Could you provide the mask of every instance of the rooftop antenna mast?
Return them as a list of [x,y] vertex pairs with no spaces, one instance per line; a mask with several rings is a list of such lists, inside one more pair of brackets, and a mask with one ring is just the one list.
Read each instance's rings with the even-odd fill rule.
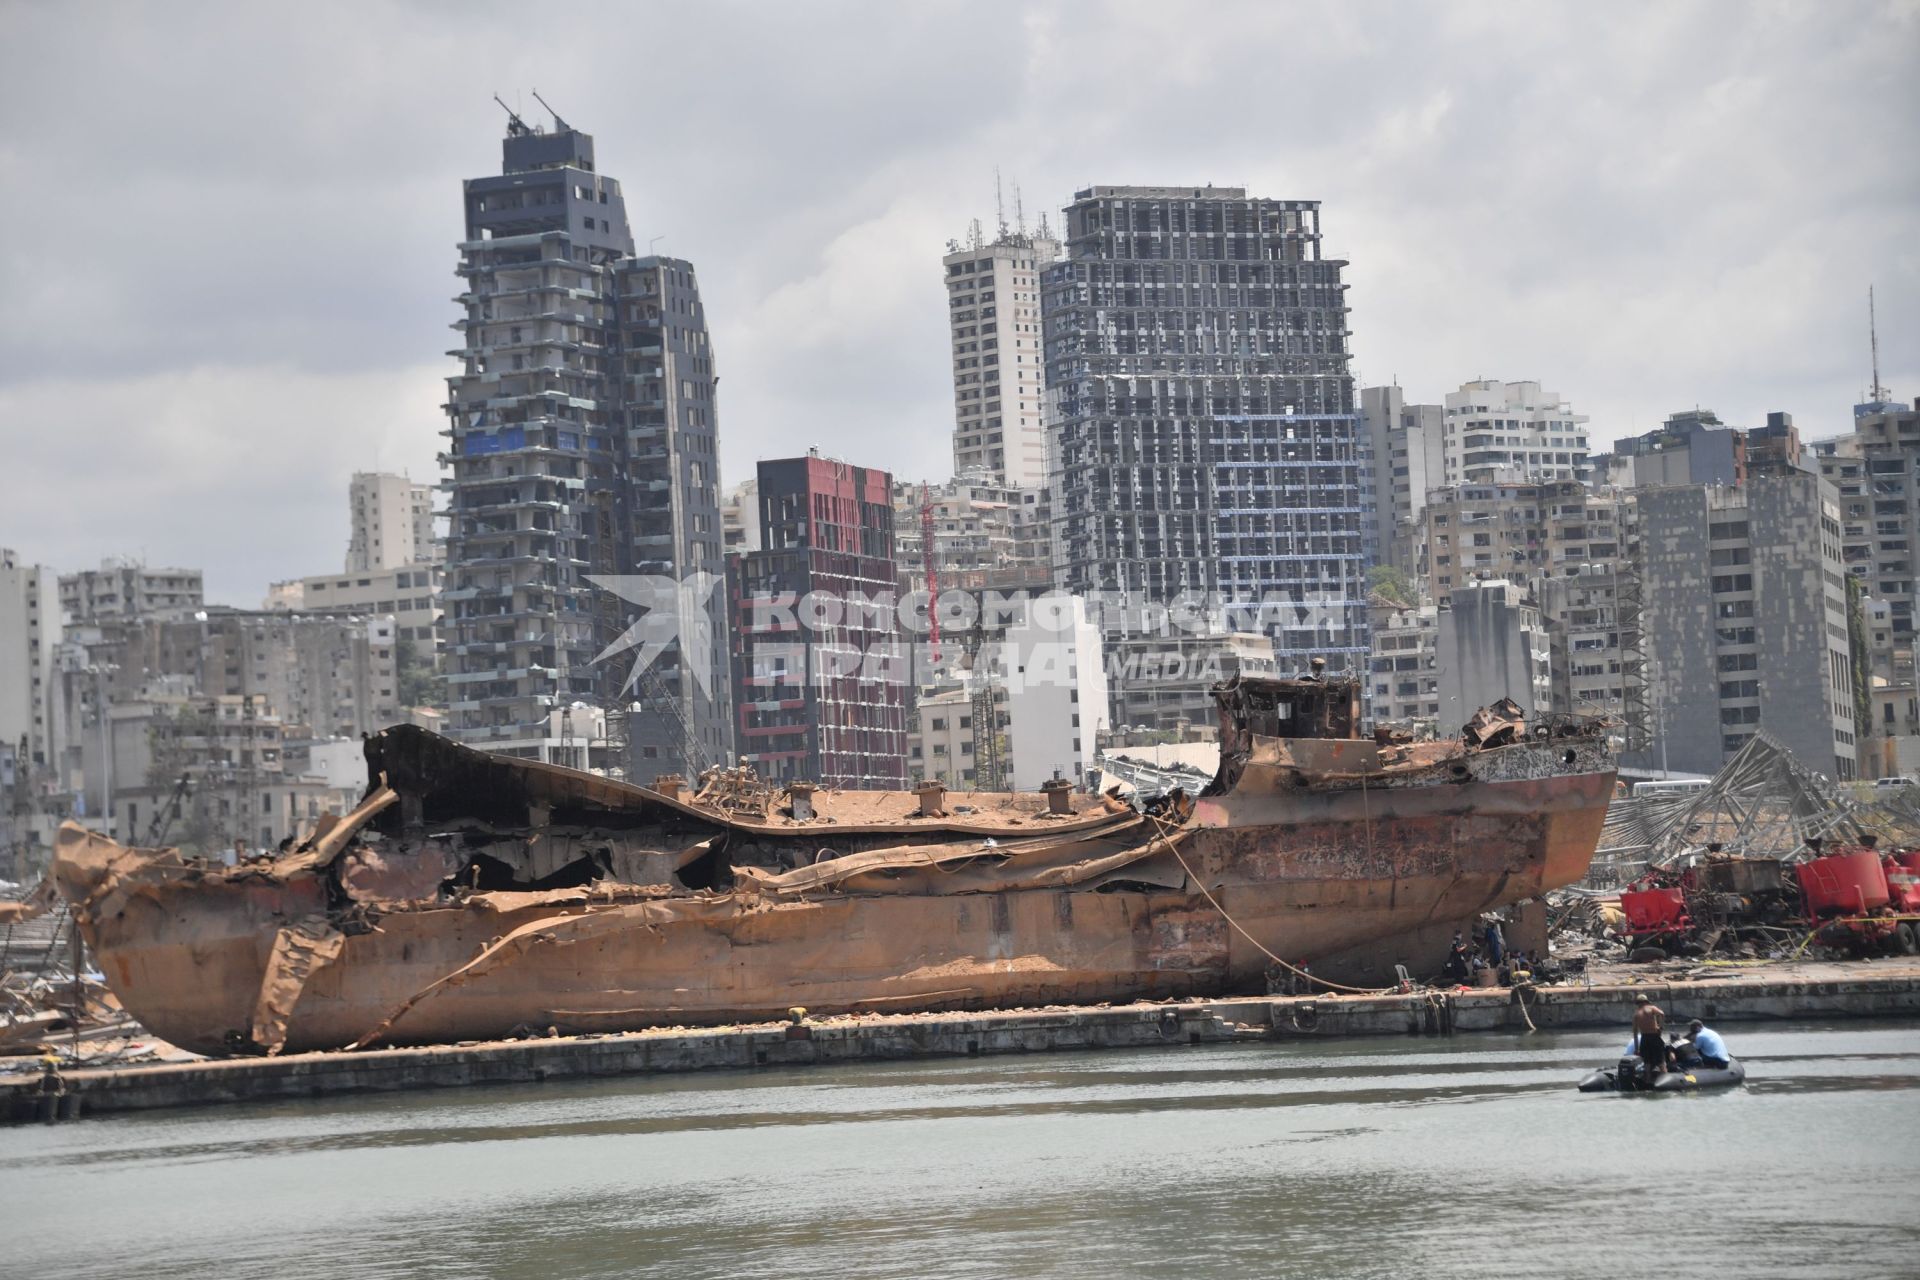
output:
[[497,93],[493,95],[493,100],[502,107],[509,117],[508,131],[510,136],[516,137],[525,135],[532,132],[516,111],[506,104]]
[[1025,238],[1026,232],[1022,195],[1019,183],[1014,184],[1014,197],[1016,221],[1016,229],[1019,236]]
[[569,126],[535,89],[532,94],[542,107],[548,110],[553,119],[556,132],[567,130]]
[[1872,387],[1870,398],[1875,404],[1884,403],[1888,398],[1888,393],[1881,383],[1878,363],[1877,322],[1875,311],[1874,288],[1870,285],[1869,292],[1870,342],[1872,357]]
[[1008,230],[1005,214],[1000,167],[996,165],[995,170],[997,238],[1002,239],[1006,237]]

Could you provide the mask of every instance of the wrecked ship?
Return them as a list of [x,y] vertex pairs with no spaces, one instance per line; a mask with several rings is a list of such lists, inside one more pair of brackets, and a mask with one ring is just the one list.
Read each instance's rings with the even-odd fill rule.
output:
[[1197,797],[1175,793],[1144,806],[1059,785],[1042,794],[770,790],[744,770],[710,770],[697,789],[673,778],[649,788],[545,764],[483,754],[407,725],[366,740],[370,787],[361,803],[277,857],[224,867],[164,849],[129,849],[71,824],[61,832],[53,873],[116,996],[156,1035],[202,1054],[296,1051],[777,1019],[797,1005],[817,1013],[1023,1006],[1264,991],[1271,956],[1308,963],[1352,946],[1538,895],[1582,878],[1595,849],[1615,776],[1603,726],[1568,719],[1528,725],[1510,705],[1480,714],[1452,741],[1408,743],[1359,738],[1357,681],[1316,676],[1233,681],[1218,688],[1222,751],[1217,776]]

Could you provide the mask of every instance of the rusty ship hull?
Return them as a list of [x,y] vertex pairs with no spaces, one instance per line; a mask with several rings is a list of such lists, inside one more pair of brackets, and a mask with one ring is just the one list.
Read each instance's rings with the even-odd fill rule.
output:
[[370,791],[360,809],[284,858],[231,868],[117,845],[73,827],[64,832],[54,871],[115,994],[154,1034],[196,1052],[271,1052],[484,1039],[531,1031],[594,1032],[778,1018],[797,1005],[817,1013],[1019,1006],[1260,991],[1274,952],[1296,963],[1541,894],[1584,876],[1599,835],[1614,778],[1603,735],[1518,736],[1503,745],[1400,747],[1227,733],[1221,778],[1207,794],[1146,813],[1107,797],[1076,795],[1067,813],[1049,814],[1044,798],[947,795],[944,810],[921,816],[911,796],[821,792],[807,807],[641,788],[548,766],[484,756],[415,730],[392,730],[369,741]]

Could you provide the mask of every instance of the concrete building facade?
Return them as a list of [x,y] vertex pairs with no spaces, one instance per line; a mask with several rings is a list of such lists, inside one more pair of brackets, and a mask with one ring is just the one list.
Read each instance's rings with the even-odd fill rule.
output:
[[368,573],[439,561],[441,555],[433,529],[433,485],[413,481],[403,474],[376,472],[355,472],[349,484],[350,534],[345,567],[349,573]]
[[53,706],[55,652],[61,640],[62,622],[55,575],[46,567],[25,563],[12,549],[0,548],[0,745],[10,750],[15,770],[25,773],[52,765],[58,753]]
[[60,575],[58,581],[60,606],[64,622],[79,624],[118,618],[136,618],[197,609],[205,603],[201,570],[172,568],[149,568],[135,560],[107,558],[98,569]]
[[999,651],[1000,680],[1006,691],[1007,739],[1011,790],[1035,791],[1057,774],[1080,784],[1095,767],[1098,737],[1109,729],[1109,690],[1102,637],[1082,598],[1054,594],[1031,602],[1025,617],[1007,630]]
[[[450,735],[474,746],[518,756],[552,758],[551,712],[580,700],[605,708],[640,707],[624,719],[636,772],[689,772],[728,757],[732,743],[727,680],[700,677],[726,670],[714,362],[693,265],[669,257],[636,257],[619,184],[596,171],[592,138],[556,120],[553,132],[534,131],[514,116],[504,143],[502,173],[464,183],[466,236],[461,245],[462,371],[449,379],[445,620]],[[635,607],[661,646],[647,666],[595,659],[627,630]],[[594,580],[624,580],[630,600]]]
[[1266,676],[1281,674],[1270,636],[1253,632],[1189,632],[1170,630],[1146,634],[1102,634],[1108,660],[1110,719],[1115,732],[1136,728],[1152,731],[1177,731],[1184,727],[1217,726],[1217,712],[1212,691],[1214,685],[1241,675]]
[[1417,573],[1417,527],[1430,491],[1445,486],[1445,406],[1405,403],[1402,388],[1392,385],[1364,388],[1360,391],[1360,420],[1372,454],[1372,513],[1378,529],[1379,558],[1409,574]]
[[1439,610],[1434,604],[1418,605],[1384,600],[1372,606],[1371,715],[1374,724],[1414,730],[1423,725],[1438,731],[1440,711],[1437,649]]
[[951,241],[943,262],[949,309],[955,417],[953,451],[955,475],[978,472],[1008,487],[1040,488],[1047,480],[1042,333],[1039,298],[1039,271],[1058,257],[1059,245],[1043,230],[1037,235],[1002,227],[990,244],[976,236],[966,245]]
[[1847,572],[1857,578],[1865,594],[1887,602],[1895,642],[1911,650],[1915,631],[1916,565],[1920,565],[1920,397],[1909,406],[1880,401],[1858,407],[1852,434],[1814,443],[1812,463],[1836,489],[1841,508],[1843,555]]
[[1697,409],[1671,414],[1662,427],[1645,434],[1616,441],[1612,453],[1624,461],[1625,474],[1620,474],[1621,483],[1633,487],[1684,485],[1738,485],[1744,483],[1747,475],[1747,440],[1744,432],[1724,425],[1712,410]]
[[1052,584],[1052,564],[1043,490],[1010,487],[975,472],[939,485],[894,483],[896,555],[905,589],[917,591],[927,587],[924,527],[930,510],[934,534],[933,563],[941,590],[1048,590]]
[[1741,488],[1693,486],[1641,490],[1637,495],[1649,693],[1655,721],[1654,745],[1637,759],[1629,752],[1624,763],[1709,775],[1763,729],[1784,744],[1808,767],[1840,780],[1857,776],[1853,667],[1851,660],[1839,497],[1830,483],[1810,474],[1753,477]]
[[1494,579],[1456,586],[1447,605],[1438,608],[1435,639],[1435,665],[1439,732],[1455,733],[1476,710],[1510,697],[1528,716],[1548,710],[1551,698],[1551,645],[1546,626],[1523,584]]
[[939,781],[952,790],[972,790],[976,783],[976,739],[973,720],[974,700],[969,689],[957,687],[923,690],[916,699],[910,718],[908,755],[910,775],[926,781]]
[[438,563],[410,563],[391,567],[312,576],[271,584],[265,605],[270,610],[326,614],[391,615],[396,627],[395,640],[412,645],[423,660],[435,661],[440,620],[444,570]]
[[1445,603],[1457,587],[1479,580],[1501,579],[1531,582],[1539,576],[1546,562],[1546,543],[1541,512],[1541,486],[1536,483],[1484,483],[1459,484],[1432,493],[1422,514],[1419,564],[1433,602]]
[[1319,203],[1251,197],[1241,188],[1095,186],[1079,192],[1066,214],[1067,257],[1042,271],[1056,581],[1074,594],[1119,593],[1151,605],[1191,594],[1247,610],[1235,627],[1268,633],[1282,667],[1304,669],[1310,656],[1324,656],[1336,672],[1366,661],[1365,443],[1361,437],[1351,375],[1343,261],[1323,255]]
[[1444,451],[1444,481],[1449,484],[1551,479],[1586,479],[1589,474],[1587,417],[1574,412],[1558,393],[1544,391],[1537,381],[1473,380],[1445,396]]

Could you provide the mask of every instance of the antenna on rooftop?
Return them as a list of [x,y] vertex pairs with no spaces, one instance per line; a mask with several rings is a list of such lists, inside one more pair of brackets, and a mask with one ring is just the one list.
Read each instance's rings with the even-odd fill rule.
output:
[[525,135],[532,132],[516,111],[505,103],[496,92],[493,96],[493,100],[502,107],[509,117],[508,132],[510,136],[516,137]]
[[1885,402],[1889,396],[1886,390],[1881,384],[1878,364],[1877,325],[1873,286],[1869,287],[1870,342],[1872,357],[1872,387],[1870,399],[1876,404]]
[[568,127],[566,123],[535,89],[531,92],[537,102],[547,110],[553,118],[556,131],[565,131]]
[[997,238],[1004,239],[1008,230],[1005,214],[1000,167],[996,164],[995,169]]
[[1014,186],[1014,194],[1016,229],[1019,235],[1024,238],[1026,234],[1023,203],[1020,185],[1016,182]]

